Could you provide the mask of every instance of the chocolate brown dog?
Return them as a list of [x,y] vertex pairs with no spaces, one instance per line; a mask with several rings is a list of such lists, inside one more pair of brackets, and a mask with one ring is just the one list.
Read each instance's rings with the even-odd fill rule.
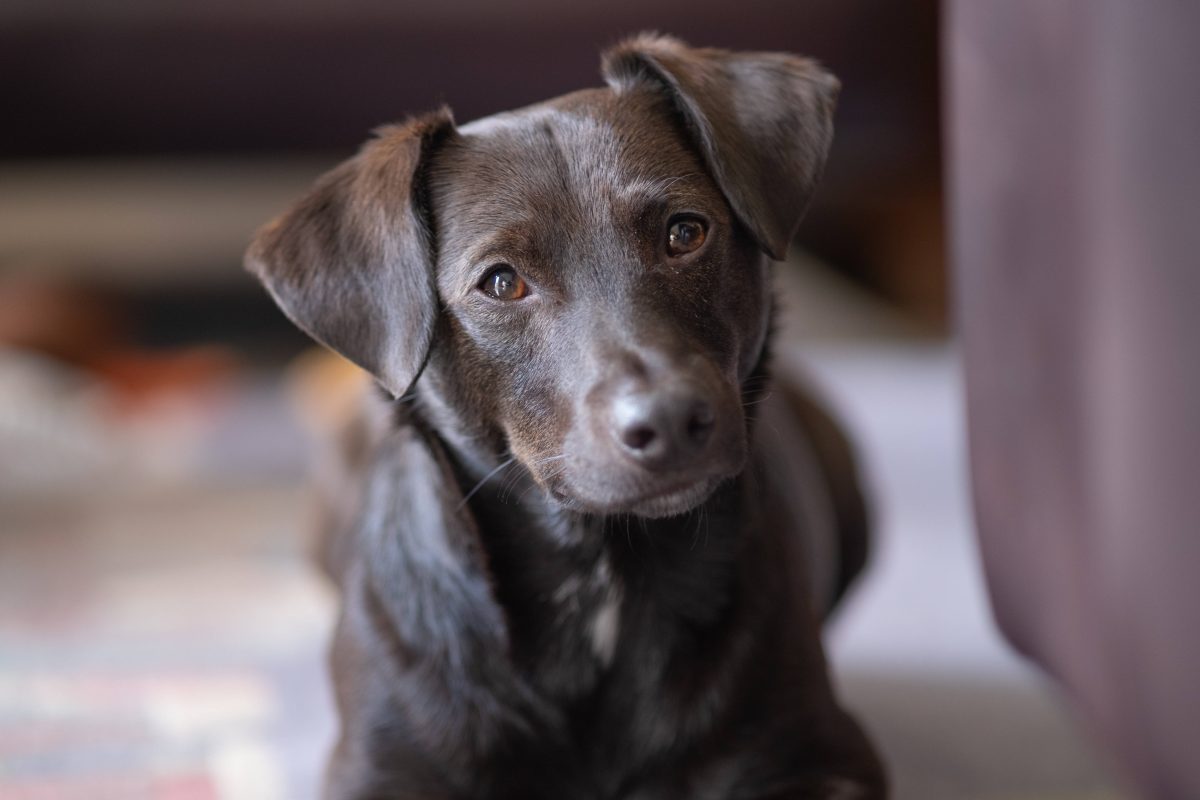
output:
[[386,414],[359,443],[353,512],[334,521],[328,563],[343,592],[332,662],[343,728],[326,787],[328,798],[495,798],[565,800],[600,798],[883,798],[882,769],[863,735],[834,699],[819,638],[820,619],[863,563],[866,522],[848,449],[834,425],[804,395],[768,391],[766,360],[771,317],[769,257],[782,258],[823,168],[838,82],[811,62],[787,55],[692,49],[673,39],[642,35],[604,55],[605,88],[590,89],[457,128],[446,109],[382,130],[358,155],[321,178],[306,198],[260,232],[246,260],[296,325],[372,373],[389,395]]

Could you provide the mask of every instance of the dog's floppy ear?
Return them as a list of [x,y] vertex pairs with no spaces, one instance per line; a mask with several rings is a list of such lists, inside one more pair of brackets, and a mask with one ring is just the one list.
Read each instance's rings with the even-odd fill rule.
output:
[[669,92],[711,172],[737,215],[767,253],[777,259],[783,258],[820,176],[832,136],[832,118],[839,87],[838,81],[813,61],[781,53],[735,52],[717,49],[690,48],[675,38],[643,34],[615,46],[603,55],[603,75],[616,92],[648,83]]
[[404,393],[421,368],[431,343],[438,309],[431,237],[423,212],[422,166],[434,145],[454,131],[450,111],[443,109],[382,130],[358,154],[319,178],[313,188],[289,210],[260,230],[245,257],[246,268],[258,276],[286,315],[309,335],[373,374],[396,397]]

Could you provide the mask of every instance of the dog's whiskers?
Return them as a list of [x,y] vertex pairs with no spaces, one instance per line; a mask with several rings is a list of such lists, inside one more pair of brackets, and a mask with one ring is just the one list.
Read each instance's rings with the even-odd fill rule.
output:
[[772,422],[768,420],[763,420],[762,423],[772,431],[777,439],[784,440],[785,438],[780,430],[777,425]]
[[[551,462],[557,462],[544,476],[547,480],[555,478],[562,474],[566,467],[564,461],[566,457],[565,453],[560,455],[544,458],[533,463],[539,465]],[[534,480],[521,495],[521,500],[533,489],[538,487],[538,483]]]
[[498,498],[501,503],[506,503],[508,495],[522,477],[524,473],[520,470],[515,470],[504,477],[497,494]]
[[516,457],[513,456],[503,462],[487,474],[465,495],[456,509],[461,510],[471,498],[475,494],[490,480],[497,474],[517,461]]
[[743,402],[742,405],[744,407],[748,407],[760,404],[769,400],[773,395],[769,391],[765,396],[748,402]]
[[[507,503],[512,492],[526,473],[518,470],[505,477],[498,494],[500,502]],[[553,462],[561,461],[566,458],[566,454],[558,454],[533,460],[526,466],[530,468]],[[519,503],[534,488],[538,485],[535,480],[525,489],[518,498]],[[553,477],[558,472],[552,472],[549,477]]]

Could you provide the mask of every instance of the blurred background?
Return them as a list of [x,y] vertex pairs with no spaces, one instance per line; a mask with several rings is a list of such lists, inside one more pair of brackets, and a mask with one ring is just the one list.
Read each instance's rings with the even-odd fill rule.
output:
[[322,171],[352,153],[373,127],[447,102],[460,122],[598,83],[598,51],[626,34],[652,28],[696,44],[793,51],[820,58],[843,82],[835,142],[823,185],[779,280],[784,315],[778,367],[810,375],[852,430],[872,489],[880,537],[870,572],[828,633],[841,692],[881,743],[901,800],[1116,798],[1104,769],[1047,687],[999,641],[988,612],[970,527],[958,364],[947,317],[941,177],[938,4],[932,0],[761,0],[730,4],[653,0],[396,3],[367,0],[164,4],[133,0],[0,3],[0,593],[0,798],[289,799],[313,798],[334,726],[323,662],[335,598],[308,562],[312,531],[305,477],[314,445],[341,410],[324,366],[239,264],[254,229],[283,209]]

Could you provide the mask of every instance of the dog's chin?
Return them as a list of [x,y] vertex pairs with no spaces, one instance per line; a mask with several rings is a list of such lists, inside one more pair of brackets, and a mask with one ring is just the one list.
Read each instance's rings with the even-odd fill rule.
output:
[[631,494],[627,496],[594,497],[580,491],[563,488],[552,488],[549,493],[565,509],[586,513],[610,515],[627,514],[648,518],[661,518],[682,515],[696,508],[706,500],[721,481],[720,477],[707,477],[682,485],[676,485],[650,493]]
[[715,479],[707,479],[691,486],[657,495],[640,499],[629,507],[628,513],[649,518],[659,518],[675,516],[689,512],[703,503],[712,493],[719,480]]

